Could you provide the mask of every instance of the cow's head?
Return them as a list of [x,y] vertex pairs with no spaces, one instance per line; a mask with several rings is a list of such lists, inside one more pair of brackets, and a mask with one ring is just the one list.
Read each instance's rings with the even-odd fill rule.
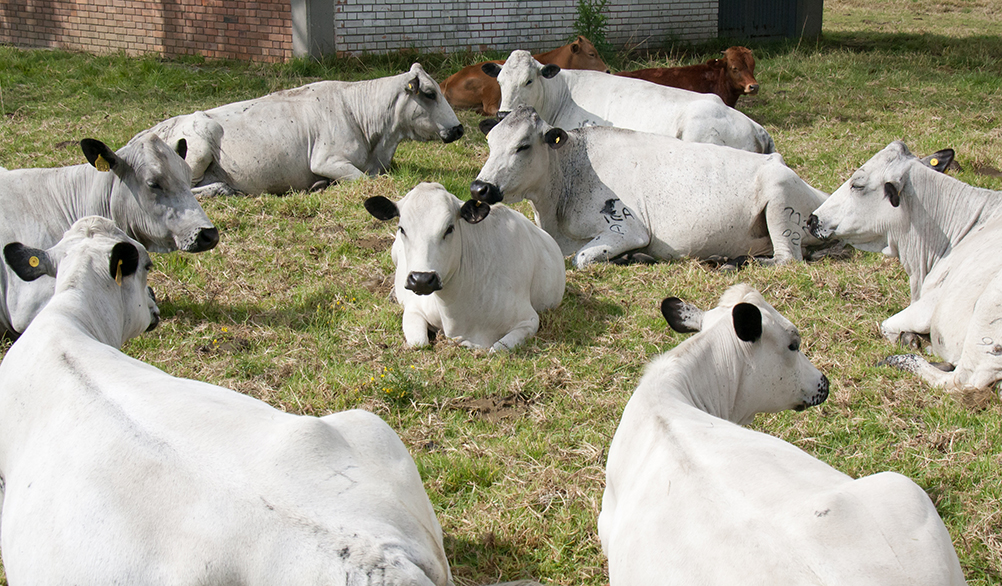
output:
[[438,83],[430,77],[419,63],[414,63],[409,72],[398,77],[401,82],[400,92],[401,98],[395,101],[396,119],[399,128],[410,140],[429,141],[439,139],[447,143],[457,140],[463,135],[464,130],[454,111],[445,98]]
[[914,191],[911,184],[912,172],[917,169],[930,174],[930,162],[924,164],[908,150],[904,143],[896,140],[876,154],[860,168],[808,218],[808,227],[815,236],[821,238],[837,237],[860,249],[875,252],[883,251],[888,252],[888,235],[900,234],[907,230],[911,222],[912,198]]
[[609,68],[600,57],[596,48],[586,37],[579,35],[575,41],[566,46],[569,54],[563,67],[568,69],[591,70],[606,72],[610,72]]
[[746,95],[753,95],[758,93],[759,85],[754,75],[755,62],[751,50],[741,46],[733,46],[724,51],[725,70],[732,87]]
[[536,61],[528,51],[516,50],[509,57],[502,66],[495,63],[486,63],[481,67],[487,75],[497,78],[501,91],[501,100],[497,118],[502,119],[509,113],[519,106],[526,105],[539,110],[543,105],[544,95],[542,80],[554,78],[559,72],[561,67],[553,64],[543,65]]
[[376,218],[384,222],[399,217],[398,229],[391,254],[397,267],[396,285],[420,295],[428,295],[445,288],[461,264],[464,225],[478,223],[486,218],[491,206],[475,201],[462,202],[438,183],[420,183],[396,204],[383,196],[370,197],[364,204],[367,211]]
[[143,132],[136,136],[124,147],[115,152],[99,140],[87,139],[81,140],[81,148],[88,162],[99,171],[113,174],[119,181],[113,182],[110,204],[110,215],[117,225],[152,252],[167,252],[182,250],[188,252],[201,252],[214,248],[218,242],[218,231],[209,220],[191,190],[191,171],[184,159],[187,147],[185,140],[178,141],[178,152],[168,147],[164,141],[152,132]]
[[564,130],[550,126],[538,116],[534,109],[522,106],[500,122],[488,119],[481,122],[481,130],[487,134],[491,154],[477,178],[471,185],[471,196],[475,200],[487,203],[505,202],[510,203],[519,201],[534,193],[541,194],[549,192],[551,161],[549,153],[568,144],[570,137]]
[[[682,333],[699,332],[697,336],[684,343],[691,346],[705,343],[711,355],[702,363],[690,366],[716,370],[711,373],[693,372],[692,380],[709,381],[704,392],[715,393],[729,387],[729,397],[701,397],[696,400],[704,405],[716,405],[720,411],[712,414],[740,424],[749,423],[756,413],[778,412],[789,409],[801,410],[825,402],[829,392],[829,380],[800,352],[801,338],[797,328],[770,305],[751,286],[740,284],[732,287],[723,295],[717,307],[705,312],[674,297],[665,298],[661,306],[662,314],[673,329]],[[687,352],[681,345],[674,351]]]
[[129,339],[154,328],[159,320],[159,312],[152,289],[147,286],[148,273],[153,265],[145,248],[118,228],[111,219],[90,215],[76,221],[57,244],[46,250],[36,249],[17,242],[7,244],[4,248],[5,260],[17,276],[28,282],[47,275],[56,279],[55,294],[47,307],[61,307],[58,297],[67,291],[70,296],[68,310],[75,319],[86,320],[88,327],[100,341],[118,348]]

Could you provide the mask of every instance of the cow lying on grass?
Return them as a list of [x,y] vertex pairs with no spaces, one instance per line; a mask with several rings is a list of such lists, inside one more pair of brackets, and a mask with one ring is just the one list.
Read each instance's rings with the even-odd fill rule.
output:
[[[482,68],[487,62],[466,66],[440,84],[441,89],[449,104],[455,109],[474,109],[480,114],[492,116],[497,114],[501,98],[501,90],[496,80],[485,73]],[[579,35],[574,42],[542,54],[533,55],[534,59],[542,64],[554,64],[563,69],[581,69],[608,72],[608,67],[600,58],[593,44],[585,37]],[[503,64],[504,60],[495,60],[490,63]]]
[[182,138],[188,141],[187,163],[191,166],[196,195],[283,193],[292,190],[322,189],[332,182],[355,179],[384,172],[388,169],[398,144],[404,140],[442,140],[448,143],[463,136],[463,128],[435,81],[415,62],[409,72],[394,76],[358,82],[323,81],[204,111],[168,119],[149,130],[173,145]]
[[400,439],[377,415],[355,410],[316,418],[283,413],[258,400],[224,388],[172,376],[120,353],[118,346],[151,326],[157,309],[145,285],[150,262],[145,250],[101,217],[79,220],[59,243],[45,251],[12,244],[5,247],[5,260],[25,279],[47,274],[56,278],[56,294],[0,362],[0,472],[4,480],[0,535],[5,573],[12,584],[360,584],[445,586],[452,583],[441,531],[415,465]]
[[672,297],[663,302],[662,311],[673,330],[698,333],[650,364],[626,407],[608,453],[607,480],[597,531],[609,561],[610,586],[674,585],[777,584],[958,586],[966,584],[950,536],[928,495],[910,479],[889,471],[854,480],[781,439],[741,427],[759,412],[775,412],[821,404],[828,396],[829,382],[800,351],[801,338],[795,327],[747,285],[736,285],[723,294],[718,307],[705,313]]
[[[186,145],[184,140],[177,142],[178,152],[173,151],[156,135],[137,136],[116,152],[98,140],[84,139],[80,146],[88,163],[69,167],[8,170],[0,174],[0,245],[25,240],[43,248],[56,244],[75,221],[87,215],[99,215],[113,220],[116,225],[151,251],[164,252],[179,250],[190,252],[206,251],[216,246],[219,234],[192,193],[190,186],[190,171],[183,159]],[[17,278],[4,263],[0,273],[0,334],[15,335],[23,331],[52,295],[54,280],[46,275],[30,283]]]
[[757,95],[760,86],[754,76],[755,61],[751,51],[745,47],[733,46],[724,51],[724,59],[712,59],[702,64],[678,67],[649,68],[625,72],[618,72],[614,75],[644,80],[657,84],[702,93],[713,93],[720,97],[725,104],[734,108],[740,95]]
[[804,222],[811,211],[823,202],[826,195],[806,184],[784,164],[780,154],[763,155],[712,145],[685,142],[669,137],[609,127],[590,127],[567,131],[547,125],[530,107],[521,107],[498,123],[487,119],[480,127],[488,133],[490,156],[471,187],[472,198],[487,203],[513,203],[527,198],[532,202],[539,225],[555,239],[565,255],[574,254],[574,264],[579,267],[640,251],[658,259],[757,256],[772,255],[771,264],[803,259],[803,246],[820,242],[809,236]]
[[929,336],[932,352],[946,361],[945,370],[930,365],[918,354],[890,357],[887,363],[915,373],[934,386],[989,388],[1002,378],[1002,277],[1002,256],[994,252],[1002,250],[1002,192],[976,188],[929,168],[928,160],[933,157],[940,168],[952,157],[952,151],[942,151],[924,161],[911,154],[902,142],[893,142],[870,159],[810,217],[811,230],[819,237],[838,237],[857,247],[898,257],[910,280],[911,305],[881,323],[882,334],[890,341],[918,348],[922,337]]
[[386,221],[399,216],[399,224],[391,255],[396,268],[395,291],[397,300],[404,307],[403,330],[407,344],[418,347],[427,345],[435,332],[442,331],[446,337],[459,339],[466,346],[502,351],[510,350],[538,331],[539,323],[538,312],[557,306],[563,297],[565,282],[564,262],[559,248],[552,238],[519,213],[502,206],[491,207],[474,201],[462,202],[438,183],[421,183],[396,204],[381,196],[369,198],[364,205],[375,218]]
[[554,126],[568,129],[589,126],[612,126],[670,136],[686,141],[722,145],[758,153],[771,153],[775,151],[774,142],[765,129],[742,113],[726,106],[716,95],[701,94],[627,78],[589,71],[563,71],[555,65],[540,65],[526,51],[514,51],[502,67],[488,62],[484,67],[485,73],[496,77],[501,88],[502,98],[498,116],[502,118],[519,106],[532,106],[543,119]]

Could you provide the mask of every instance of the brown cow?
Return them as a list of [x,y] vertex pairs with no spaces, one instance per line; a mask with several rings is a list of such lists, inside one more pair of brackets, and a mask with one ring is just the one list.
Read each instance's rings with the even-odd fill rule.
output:
[[[465,67],[440,83],[441,90],[453,109],[476,109],[478,113],[491,116],[496,115],[501,99],[500,87],[495,79],[486,75],[481,69],[486,62]],[[541,64],[555,64],[564,69],[584,69],[608,72],[608,68],[599,56],[593,44],[583,36],[579,36],[574,42],[551,51],[533,56]],[[497,60],[492,63],[503,64],[504,60]]]
[[755,95],[760,87],[754,76],[754,58],[750,50],[741,46],[733,46],[724,51],[725,59],[712,59],[703,64],[680,67],[643,69],[629,72],[619,72],[615,75],[641,79],[662,85],[684,89],[700,93],[716,93],[729,107],[734,107],[741,94]]

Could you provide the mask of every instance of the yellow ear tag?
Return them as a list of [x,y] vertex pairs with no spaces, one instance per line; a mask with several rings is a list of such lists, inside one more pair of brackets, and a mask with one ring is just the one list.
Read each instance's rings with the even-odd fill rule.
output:
[[28,261],[28,264],[33,268],[35,268],[39,266],[39,260],[37,256],[31,256]]
[[939,162],[938,159],[934,158],[930,160],[930,164],[934,167],[938,165]]
[[554,140],[554,144],[558,144],[560,142],[560,138],[558,135]]
[[414,91],[414,87],[413,83],[409,83],[407,87],[407,90],[410,91]]
[[115,280],[119,287],[123,286],[122,285],[122,267],[123,261],[121,258],[118,262],[116,275]]
[[110,164],[100,155],[98,155],[95,161],[94,165],[97,170],[102,172],[106,172],[110,170]]

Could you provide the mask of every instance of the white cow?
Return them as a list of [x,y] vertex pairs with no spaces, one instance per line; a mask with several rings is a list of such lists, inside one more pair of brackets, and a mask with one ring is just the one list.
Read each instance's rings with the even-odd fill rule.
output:
[[609,75],[601,72],[577,70],[561,70],[558,65],[541,65],[526,51],[514,51],[502,66],[495,63],[486,63],[483,68],[486,73],[497,78],[502,96],[498,117],[503,117],[522,105],[533,106],[543,119],[554,126],[568,129],[594,125],[613,126],[675,137],[682,140],[728,146],[757,153],[771,153],[775,151],[774,142],[765,129],[739,111],[729,107],[715,94],[703,94],[656,84],[642,80]]
[[809,218],[812,231],[819,237],[838,237],[863,250],[882,251],[885,255],[898,257],[910,279],[911,305],[880,324],[886,339],[918,348],[919,336],[930,336],[932,351],[956,368],[946,373],[914,355],[892,357],[888,363],[919,374],[932,385],[987,388],[1002,378],[1002,324],[998,323],[1002,304],[1002,256],[988,252],[1002,249],[1002,192],[976,188],[929,168],[900,142],[893,142],[868,161]]
[[166,120],[149,129],[171,144],[182,138],[188,141],[187,161],[192,168],[195,191],[198,195],[284,193],[290,190],[321,189],[331,183],[386,172],[398,145],[403,140],[442,140],[450,143],[463,135],[463,128],[435,81],[416,62],[408,72],[394,76],[358,82],[322,81],[252,99]]
[[4,481],[0,535],[4,569],[11,584],[234,584],[255,585],[308,584],[430,586],[452,584],[441,531],[413,460],[395,433],[376,415],[356,410],[321,417],[295,416],[229,389],[169,375],[118,351],[119,344],[147,329],[157,309],[145,286],[150,260],[145,250],[101,217],[81,219],[57,245],[45,251],[12,244],[5,248],[6,261],[26,279],[44,273],[56,277],[56,294],[0,362],[0,472]]
[[[808,236],[806,218],[827,196],[808,185],[785,165],[780,154],[762,155],[713,145],[684,142],[670,137],[607,127],[590,127],[567,131],[547,125],[530,107],[521,107],[488,131],[490,156],[471,187],[472,198],[489,203],[530,200],[535,208],[537,223],[556,239],[565,255],[574,254],[576,267],[640,250],[656,258],[769,255],[774,263],[803,259],[803,246],[820,242]],[[480,125],[486,131],[493,121]]]
[[610,586],[682,585],[846,585],[957,586],[966,584],[950,536],[929,497],[910,479],[889,471],[855,480],[780,439],[741,427],[758,413],[800,409],[823,402],[828,394],[828,381],[799,350],[801,340],[797,329],[748,285],[738,285],[726,291],[717,308],[705,313],[673,297],[663,301],[662,312],[675,330],[700,332],[650,364],[626,407],[608,453],[607,480],[597,531],[609,561]]
[[564,262],[559,248],[552,238],[519,213],[502,206],[491,207],[474,201],[463,203],[438,183],[420,183],[396,204],[381,196],[369,198],[364,205],[375,218],[386,221],[399,216],[399,225],[391,253],[395,266],[395,295],[404,308],[403,327],[406,342],[412,346],[426,346],[430,335],[441,330],[447,337],[460,339],[463,345],[500,351],[510,350],[538,331],[539,323],[538,312],[557,306],[563,297],[565,282]]
[[[218,231],[209,220],[190,189],[190,170],[183,160],[186,143],[178,142],[179,152],[173,151],[155,134],[136,138],[116,152],[98,140],[84,139],[80,146],[89,164],[58,168],[9,170],[0,174],[0,246],[14,241],[27,241],[43,247],[53,246],[77,219],[90,215],[99,215],[113,220],[123,230],[150,250],[160,252],[179,250],[195,253],[212,249],[218,242]],[[24,330],[52,294],[54,280],[46,276],[30,283],[21,281],[4,265],[0,270],[0,332],[15,335]]]

